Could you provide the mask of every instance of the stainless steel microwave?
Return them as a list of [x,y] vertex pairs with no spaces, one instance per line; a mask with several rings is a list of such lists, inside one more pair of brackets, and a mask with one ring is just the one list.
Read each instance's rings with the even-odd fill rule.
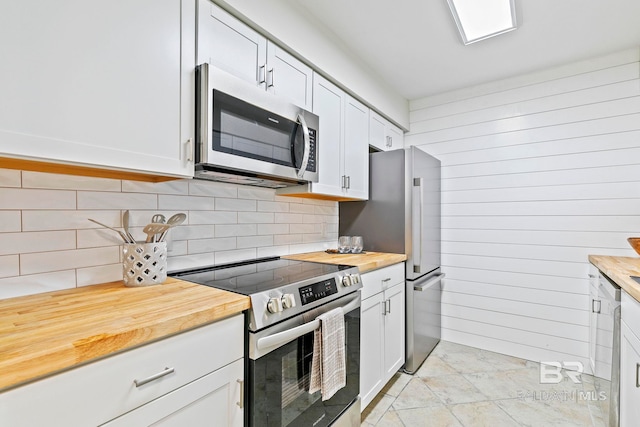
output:
[[283,101],[270,93],[264,92],[208,64],[201,64],[196,69],[196,178],[275,188],[297,185],[318,181],[318,133],[319,117],[301,108]]

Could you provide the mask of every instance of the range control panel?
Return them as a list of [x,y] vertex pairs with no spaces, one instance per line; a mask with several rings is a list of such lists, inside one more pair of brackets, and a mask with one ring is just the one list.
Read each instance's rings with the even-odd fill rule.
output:
[[309,303],[311,303],[338,292],[337,284],[335,278],[331,278],[320,282],[315,283],[299,288],[301,302],[303,306]]

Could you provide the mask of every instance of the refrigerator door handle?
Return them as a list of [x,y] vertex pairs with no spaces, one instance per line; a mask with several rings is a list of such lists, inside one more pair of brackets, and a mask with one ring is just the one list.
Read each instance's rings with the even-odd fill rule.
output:
[[414,291],[419,291],[423,292],[436,283],[440,281],[444,278],[446,274],[442,273],[429,280],[425,283],[419,286],[414,286]]
[[[413,256],[414,264],[413,268],[414,273],[422,273],[422,267],[421,263],[423,252],[423,232],[424,228],[423,219],[424,205],[423,182],[423,178],[413,178],[413,186],[418,187],[419,197],[419,210],[420,208],[419,217],[419,255],[414,253]],[[418,261],[418,265],[414,263]]]

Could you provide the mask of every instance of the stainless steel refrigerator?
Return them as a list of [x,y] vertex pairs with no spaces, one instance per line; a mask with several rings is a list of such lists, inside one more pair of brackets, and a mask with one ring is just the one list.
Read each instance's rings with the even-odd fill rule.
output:
[[370,154],[370,196],[367,202],[341,202],[339,206],[339,235],[363,235],[365,251],[403,253],[407,255],[406,268],[406,353],[405,372],[414,374],[441,338],[441,281],[444,276],[440,271],[441,253],[441,209],[440,205],[441,173],[440,161],[414,146],[409,148]]

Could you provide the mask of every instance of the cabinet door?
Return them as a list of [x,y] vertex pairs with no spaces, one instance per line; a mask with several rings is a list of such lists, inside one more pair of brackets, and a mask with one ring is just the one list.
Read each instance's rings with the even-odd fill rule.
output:
[[347,186],[345,194],[349,197],[367,200],[369,195],[369,167],[368,144],[369,110],[367,107],[349,96],[347,96],[345,110],[345,134],[343,146],[344,146],[344,173],[347,177]]
[[118,427],[152,425],[162,427],[207,427],[213,425],[235,427],[243,427],[243,358],[216,371],[109,422],[103,425],[109,427]]
[[383,318],[382,314],[383,306],[383,294],[379,293],[362,301],[361,306],[361,320],[360,383],[361,409],[364,410],[383,386],[381,373],[383,368]]
[[269,41],[267,44],[267,65],[266,78],[267,90],[292,103],[309,111],[311,111],[313,107],[312,101],[313,77],[312,69],[284,50],[275,44]]
[[0,46],[0,152],[15,157],[181,176],[193,176],[188,139],[193,135],[193,80],[195,37],[195,2],[175,0],[115,0],[110,2],[61,0],[54,2],[11,1],[0,2],[0,38],[5,41]]
[[266,63],[267,39],[216,5],[207,0],[199,0],[198,21],[198,32],[197,63],[209,63],[253,85],[265,88],[266,74]]
[[593,309],[597,304],[593,301],[598,299],[599,272],[594,266],[590,265],[589,274],[589,308],[588,306],[589,314],[589,361],[592,373],[595,375],[596,367],[596,356],[597,334],[597,327],[598,313]]
[[386,136],[385,140],[387,149],[388,150],[400,149],[404,147],[404,134],[401,129],[397,127],[390,123],[388,123],[386,129]]
[[369,134],[369,145],[370,145],[381,151],[384,151],[388,150],[387,142],[386,137],[386,130],[385,126],[386,120],[381,116],[372,110],[370,113]]
[[404,281],[384,291],[384,296],[386,307],[386,313],[384,317],[384,362],[383,381],[388,381],[398,370],[404,364],[405,358],[405,290]]
[[637,336],[633,333],[627,324],[623,321],[621,324],[621,355],[620,372],[620,427],[627,427],[636,426],[640,417],[640,388],[638,384],[640,372],[640,341]]
[[312,185],[314,192],[336,196],[342,196],[343,185],[342,181],[343,177],[341,165],[342,161],[343,127],[345,98],[346,94],[337,87],[314,72],[313,108],[313,112],[320,117],[318,140],[319,140],[318,158],[319,168],[319,181]]

